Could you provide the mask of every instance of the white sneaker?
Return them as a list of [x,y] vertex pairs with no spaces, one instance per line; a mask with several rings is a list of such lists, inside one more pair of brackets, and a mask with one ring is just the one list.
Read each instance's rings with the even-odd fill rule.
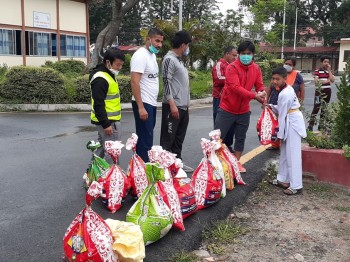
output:
[[194,169],[184,164],[183,165],[183,170],[187,173],[191,173],[195,170]]

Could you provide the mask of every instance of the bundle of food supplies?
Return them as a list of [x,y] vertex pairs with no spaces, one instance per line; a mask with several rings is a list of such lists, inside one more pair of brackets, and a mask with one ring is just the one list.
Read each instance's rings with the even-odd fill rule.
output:
[[259,118],[256,126],[260,143],[263,145],[268,145],[277,141],[277,134],[279,130],[278,121],[278,120],[277,116],[273,113],[272,109],[267,106],[265,106]]
[[183,219],[184,219],[198,211],[197,204],[195,196],[195,192],[191,182],[191,179],[187,177],[187,175],[183,169],[183,164],[182,160],[177,158],[174,163],[169,168],[170,173],[173,178],[174,187],[178,195],[180,203],[181,211]]
[[125,146],[119,141],[105,141],[105,149],[112,159],[114,163],[112,166],[103,173],[101,175],[98,182],[102,184],[103,191],[101,196],[103,200],[103,202],[112,213],[114,213],[121,208],[122,204],[128,193],[130,188],[130,184],[129,179],[124,172],[121,167],[117,164],[118,158],[121,153],[121,149]]
[[242,178],[239,169],[238,165],[238,161],[234,154],[232,154],[225,144],[222,142],[221,137],[221,131],[218,129],[210,132],[209,135],[212,140],[215,141],[221,145],[219,147],[215,152],[219,160],[222,165],[224,172],[225,180],[225,184],[227,189],[232,190],[234,187],[234,179],[236,179],[237,184],[239,184],[244,185],[245,183]]
[[138,140],[138,136],[134,133],[133,133],[126,143],[126,149],[128,150],[132,150],[133,152],[132,156],[129,162],[127,171],[127,175],[129,178],[130,183],[131,187],[131,192],[134,198],[136,198],[140,197],[142,193],[148,185],[148,182],[146,173],[145,164],[141,157],[137,155],[136,150],[136,145]]
[[176,159],[176,155],[169,152],[165,150],[160,146],[153,146],[148,152],[149,159],[151,163],[157,163],[161,165],[164,169],[165,175],[165,181],[160,180],[156,182],[156,184],[159,193],[162,198],[171,211],[173,218],[173,226],[179,230],[184,231],[185,229],[183,222],[183,218],[182,216],[180,203],[178,195],[174,187],[173,180],[169,167],[175,163]]
[[198,209],[203,209],[217,202],[220,198],[222,194],[223,190],[223,173],[221,176],[216,168],[209,159],[209,156],[215,155],[215,145],[210,141],[206,139],[202,138],[201,141],[201,145],[203,152],[204,156],[199,165],[194,172],[192,179],[192,185],[194,189]]
[[102,147],[102,145],[98,142],[92,140],[87,143],[86,147],[93,152],[92,157],[91,163],[85,174],[83,176],[84,182],[84,186],[87,190],[93,181],[98,181],[98,180],[103,172],[107,170],[110,166],[107,161],[100,157],[96,155],[96,151]]
[[140,226],[130,223],[108,219],[105,221],[96,213],[91,208],[92,202],[102,194],[102,186],[98,182],[94,181],[90,186],[86,194],[86,206],[75,218],[66,231],[63,241],[63,247],[66,261],[74,262],[83,262],[87,261],[102,262],[141,262],[145,256],[145,251],[142,232]]
[[157,163],[146,163],[146,172],[149,184],[138,199],[130,209],[126,216],[126,221],[131,222],[140,226],[142,231],[145,244],[146,245],[150,244],[158,240],[167,234],[172,227],[173,221],[173,217],[171,211],[162,198],[159,193],[156,184],[159,181],[164,181],[166,180],[164,168]]

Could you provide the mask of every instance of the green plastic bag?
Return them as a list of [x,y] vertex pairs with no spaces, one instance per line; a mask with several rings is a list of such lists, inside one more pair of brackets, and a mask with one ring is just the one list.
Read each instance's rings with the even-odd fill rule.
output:
[[170,210],[160,195],[155,184],[158,180],[165,181],[165,175],[164,170],[158,163],[146,163],[146,173],[150,184],[149,184],[140,197],[134,204],[128,212],[126,216],[126,221],[131,222],[140,226],[142,231],[145,245],[151,244],[166,235],[172,227],[173,221],[172,215]]
[[90,165],[83,177],[85,183],[84,185],[87,190],[93,181],[98,181],[98,180],[105,171],[110,168],[110,166],[107,161],[102,158],[101,158],[95,154],[96,150],[101,147],[101,143],[93,141],[89,141],[86,147],[92,151],[93,153],[92,160]]

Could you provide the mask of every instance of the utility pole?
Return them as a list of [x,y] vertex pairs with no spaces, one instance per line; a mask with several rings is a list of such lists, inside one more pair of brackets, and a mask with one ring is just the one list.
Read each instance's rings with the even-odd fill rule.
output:
[[283,24],[282,39],[281,55],[281,59],[283,59],[284,55],[284,40],[285,28],[285,24],[286,8],[286,0],[284,0],[283,16]]
[[298,7],[296,5],[296,14],[295,23],[294,38],[294,47],[293,49],[294,55],[295,57],[296,44],[297,28],[298,11]]
[[183,30],[182,29],[182,13],[183,9],[182,11],[183,5],[183,0],[179,0],[179,31]]

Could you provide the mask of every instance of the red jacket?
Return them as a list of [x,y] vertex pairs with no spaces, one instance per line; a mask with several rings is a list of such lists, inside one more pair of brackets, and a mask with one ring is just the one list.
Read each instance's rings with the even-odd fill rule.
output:
[[213,88],[213,92],[212,96],[215,98],[220,98],[223,88],[225,84],[225,75],[227,67],[229,64],[225,59],[221,58],[213,67],[212,70]]
[[255,98],[255,92],[252,91],[254,85],[256,93],[264,90],[264,85],[261,71],[258,65],[253,62],[247,66],[242,64],[237,58],[233,63],[229,64],[226,70],[226,80],[222,95],[221,96],[220,107],[224,110],[233,114],[242,114],[246,113],[250,111],[250,101]]

